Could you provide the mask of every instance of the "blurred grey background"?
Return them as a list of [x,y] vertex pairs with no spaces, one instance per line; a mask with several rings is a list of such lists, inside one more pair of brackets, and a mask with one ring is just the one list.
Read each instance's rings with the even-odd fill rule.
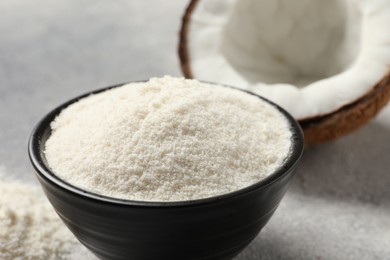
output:
[[[183,0],[160,1],[156,0],[137,1],[133,0],[69,0],[65,1],[43,0],[0,0],[0,166],[1,178],[7,180],[15,179],[35,184],[34,175],[27,156],[27,143],[30,132],[39,119],[51,109],[70,98],[88,91],[114,84],[168,74],[176,76],[181,75],[176,52],[180,20],[187,2]],[[388,106],[375,121],[353,134],[332,143],[314,147],[305,153],[301,166],[296,175],[288,193],[272,219],[252,244],[239,256],[236,260],[270,259],[390,259],[390,107]]]

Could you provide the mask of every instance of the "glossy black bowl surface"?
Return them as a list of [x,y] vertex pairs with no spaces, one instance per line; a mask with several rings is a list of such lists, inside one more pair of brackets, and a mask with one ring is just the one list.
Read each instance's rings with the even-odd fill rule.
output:
[[47,163],[43,152],[45,143],[51,133],[50,124],[61,111],[69,105],[91,94],[95,94],[121,85],[117,85],[85,94],[69,101],[56,108],[43,118],[33,130],[29,143],[29,155],[37,177],[47,197],[62,220],[78,239],[97,256],[102,259],[132,259],[136,260],[151,259],[187,260],[194,259],[231,259],[235,256],[253,240],[271,217],[285,193],[289,182],[296,168],[298,162],[303,152],[303,137],[301,129],[297,123],[286,111],[266,100],[277,108],[287,119],[290,123],[293,136],[290,154],[281,167],[274,173],[265,179],[243,189],[230,193],[209,198],[189,201],[167,202],[130,201],[107,197],[82,190],[58,178],[50,169]]

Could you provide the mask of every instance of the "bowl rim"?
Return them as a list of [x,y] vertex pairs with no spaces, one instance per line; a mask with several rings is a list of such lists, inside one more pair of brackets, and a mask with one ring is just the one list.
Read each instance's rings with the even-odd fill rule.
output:
[[235,87],[222,84],[203,81],[199,82],[227,87],[247,93],[261,99],[276,108],[288,120],[292,134],[290,150],[287,156],[280,167],[274,172],[265,178],[241,189],[215,196],[192,200],[174,201],[146,201],[122,199],[103,195],[85,190],[63,180],[54,173],[48,166],[42,149],[43,145],[41,144],[43,135],[48,131],[51,131],[50,124],[61,111],[70,105],[86,97],[128,84],[145,82],[148,80],[141,80],[139,81],[132,81],[113,85],[90,91],[75,97],[59,105],[46,114],[36,125],[32,131],[28,143],[28,154],[32,165],[35,170],[36,175],[57,188],[65,192],[96,203],[100,203],[121,206],[130,206],[148,208],[177,208],[193,206],[198,206],[224,202],[237,199],[249,193],[265,188],[292,171],[296,167],[302,156],[304,149],[304,137],[303,132],[298,122],[285,110],[271,101],[252,92]]

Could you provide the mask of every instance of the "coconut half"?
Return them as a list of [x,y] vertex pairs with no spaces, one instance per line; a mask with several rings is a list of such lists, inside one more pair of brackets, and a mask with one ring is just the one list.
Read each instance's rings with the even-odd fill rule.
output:
[[211,0],[191,0],[184,16],[180,35],[179,52],[182,70],[186,77],[240,87],[265,97],[278,104],[291,113],[300,123],[304,131],[307,144],[319,143],[337,138],[350,132],[367,123],[390,100],[390,0]]

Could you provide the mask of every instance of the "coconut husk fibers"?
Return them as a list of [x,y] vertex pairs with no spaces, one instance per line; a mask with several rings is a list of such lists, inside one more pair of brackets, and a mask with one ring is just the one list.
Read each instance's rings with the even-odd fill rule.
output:
[[[331,113],[301,120],[298,120],[303,130],[305,138],[305,143],[306,147],[315,144],[327,142],[333,140],[350,133],[365,125],[378,114],[378,112],[390,101],[390,68],[389,72],[367,93],[360,98],[342,107]],[[188,33],[191,14],[200,0],[191,0],[182,19],[182,24],[180,32],[178,51],[180,60],[181,70],[186,78],[194,78],[191,69],[190,57],[188,47]]]

